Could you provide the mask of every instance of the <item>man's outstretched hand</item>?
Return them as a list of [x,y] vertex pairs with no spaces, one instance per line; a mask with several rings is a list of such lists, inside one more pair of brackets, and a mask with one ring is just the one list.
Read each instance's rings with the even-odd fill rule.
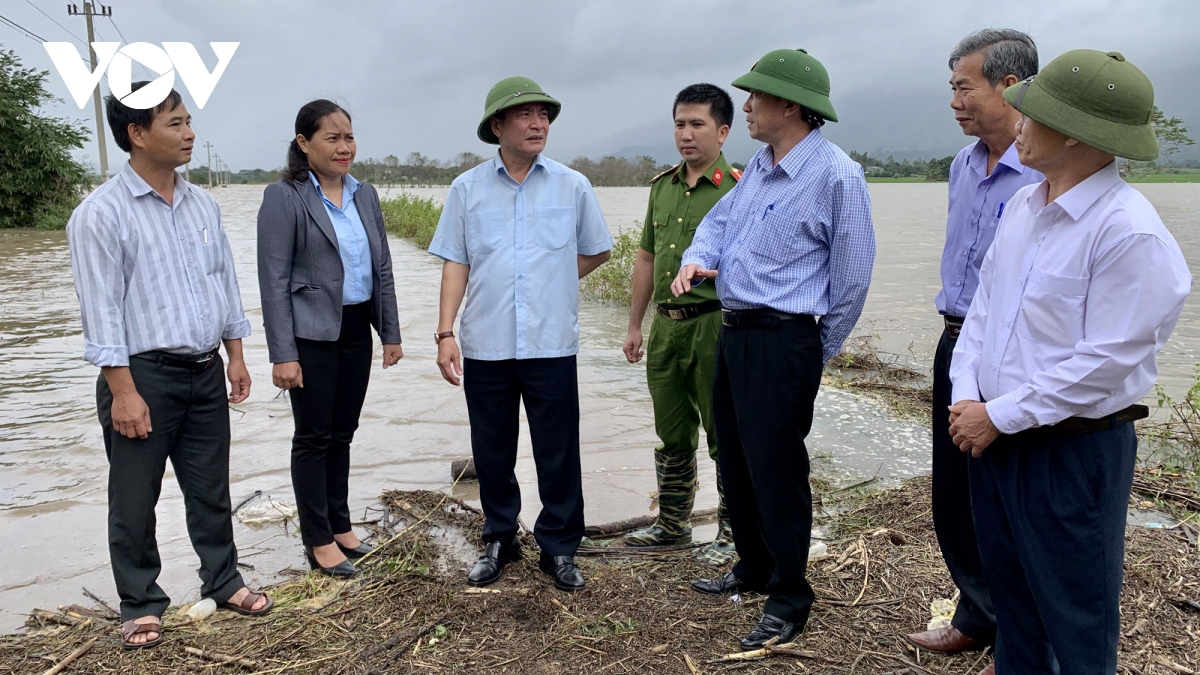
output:
[[695,280],[711,279],[716,277],[718,273],[716,270],[708,270],[697,264],[688,264],[681,269],[670,287],[675,298],[692,290],[692,282]]

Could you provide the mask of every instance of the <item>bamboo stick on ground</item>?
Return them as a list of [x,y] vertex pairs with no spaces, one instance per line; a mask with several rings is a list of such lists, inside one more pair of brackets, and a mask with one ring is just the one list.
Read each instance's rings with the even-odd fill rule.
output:
[[215,652],[208,652],[192,647],[185,647],[184,651],[191,655],[214,662],[218,665],[225,665],[234,664],[245,667],[252,668],[257,666],[257,662],[253,660],[245,659],[238,656],[232,656]]
[[72,663],[81,657],[93,647],[98,638],[92,638],[91,640],[77,648],[61,661],[53,667],[46,671],[43,675],[56,675],[62,672]]

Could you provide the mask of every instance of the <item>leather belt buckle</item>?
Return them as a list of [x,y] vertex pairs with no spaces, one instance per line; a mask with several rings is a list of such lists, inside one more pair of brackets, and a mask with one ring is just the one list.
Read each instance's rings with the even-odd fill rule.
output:
[[687,318],[687,314],[685,310],[679,309],[667,309],[667,316],[673,320],[683,320]]
[[947,315],[943,315],[946,332],[947,330],[953,338],[958,338],[964,323],[964,319]]

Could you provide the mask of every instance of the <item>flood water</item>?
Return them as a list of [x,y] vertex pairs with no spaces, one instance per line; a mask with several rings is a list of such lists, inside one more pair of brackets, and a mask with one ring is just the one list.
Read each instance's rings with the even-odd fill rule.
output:
[[[83,346],[65,233],[0,232],[0,633],[16,630],[31,607],[88,602],[80,595],[83,586],[116,605],[106,546],[106,464],[94,405],[96,369],[81,360]],[[383,489],[447,489],[452,460],[469,456],[469,431],[462,391],[443,382],[434,361],[440,262],[404,240],[391,240],[405,359],[385,372],[379,368],[379,351],[352,456],[351,501],[360,518]],[[651,450],[656,441],[643,367],[626,363],[620,352],[627,323],[625,309],[585,303],[580,314],[581,351],[579,357],[584,485],[588,523],[599,523],[648,513],[655,484]],[[879,334],[881,347],[916,366],[927,369],[941,325],[933,307],[946,206],[945,184],[872,184],[879,253],[860,332]],[[233,441],[230,475],[235,504],[258,491],[292,503],[288,465],[292,422],[287,401],[271,385],[255,271],[255,219],[263,187],[235,186],[215,191],[235,254],[243,300],[255,332],[246,342],[246,360],[254,382],[251,397],[231,412]],[[809,449],[824,460],[820,471],[844,477],[876,475],[891,482],[928,471],[928,433],[919,425],[895,420],[876,405],[852,393],[825,388],[819,396]],[[169,467],[158,513],[158,538],[165,567],[160,582],[176,603],[197,599],[196,560],[186,536],[181,496]],[[242,561],[255,567],[242,573],[252,585],[276,581],[283,569],[304,567],[299,538],[277,527],[254,530],[234,521]],[[1200,235],[1194,225],[1200,209],[1200,185],[1140,185],[1178,239],[1193,269],[1200,269]],[[1192,299],[1160,361],[1165,389],[1178,397],[1188,388],[1200,341],[1200,312]],[[633,226],[644,216],[648,188],[600,188],[596,191],[612,231]],[[532,525],[539,507],[527,433],[523,427],[517,472],[524,494],[523,520]],[[713,464],[702,457],[698,509],[715,505]],[[445,188],[413,190],[440,200]],[[456,489],[466,500],[476,497],[468,484]]]

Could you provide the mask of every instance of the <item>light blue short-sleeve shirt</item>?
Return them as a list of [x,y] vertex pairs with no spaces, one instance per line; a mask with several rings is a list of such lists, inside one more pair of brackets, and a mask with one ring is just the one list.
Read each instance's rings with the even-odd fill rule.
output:
[[612,240],[590,183],[582,174],[539,154],[522,184],[510,177],[499,155],[462,174],[453,182],[429,251],[436,257],[471,266],[466,299],[459,327],[459,342],[463,357],[480,360],[554,358],[575,355],[578,351],[578,255],[596,255],[612,249]]

